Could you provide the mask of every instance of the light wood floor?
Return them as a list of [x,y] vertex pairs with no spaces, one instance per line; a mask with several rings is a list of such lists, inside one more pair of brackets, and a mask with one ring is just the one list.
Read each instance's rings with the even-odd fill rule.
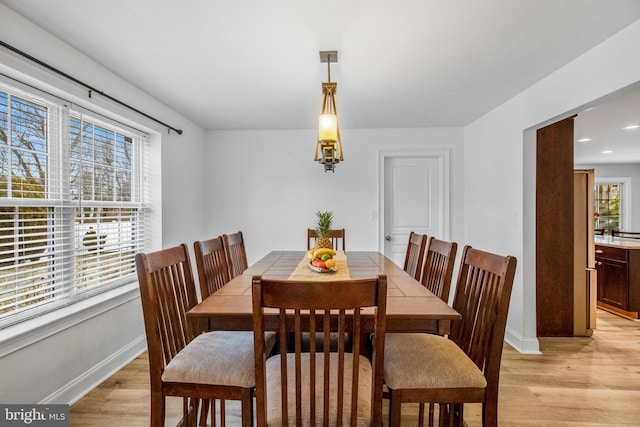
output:
[[[499,400],[499,424],[504,427],[521,426],[640,426],[640,322],[627,320],[599,310],[596,330],[592,338],[540,338],[541,355],[522,355],[506,344],[503,353]],[[144,353],[73,405],[70,412],[70,426],[149,426],[148,360]],[[465,422],[470,427],[480,426],[480,405],[465,405]],[[166,426],[175,425],[181,414],[181,399],[170,399]],[[403,425],[415,425],[416,415],[415,407],[407,404],[403,409]],[[228,426],[239,426],[239,410],[231,403],[227,403]]]

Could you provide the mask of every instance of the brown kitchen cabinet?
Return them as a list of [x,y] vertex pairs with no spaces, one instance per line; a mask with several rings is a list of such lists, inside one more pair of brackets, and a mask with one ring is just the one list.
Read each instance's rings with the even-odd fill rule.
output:
[[634,249],[627,247],[616,247],[614,242],[610,245],[596,245],[597,294],[597,302],[598,306],[626,317],[637,318],[640,311],[640,249]]

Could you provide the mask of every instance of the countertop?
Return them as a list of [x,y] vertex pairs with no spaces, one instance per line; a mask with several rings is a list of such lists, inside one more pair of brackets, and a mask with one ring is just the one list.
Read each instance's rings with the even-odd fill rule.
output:
[[623,238],[607,236],[596,235],[594,238],[594,243],[597,245],[613,247],[621,248],[626,249],[640,249],[640,239],[627,238]]

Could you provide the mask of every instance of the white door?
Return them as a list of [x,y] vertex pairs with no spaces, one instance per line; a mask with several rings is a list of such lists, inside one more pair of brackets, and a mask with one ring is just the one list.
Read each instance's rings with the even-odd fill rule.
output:
[[388,157],[384,159],[384,254],[400,266],[403,267],[410,231],[443,239],[449,237],[444,235],[444,217],[445,205],[444,201],[443,156],[425,156],[423,157]]

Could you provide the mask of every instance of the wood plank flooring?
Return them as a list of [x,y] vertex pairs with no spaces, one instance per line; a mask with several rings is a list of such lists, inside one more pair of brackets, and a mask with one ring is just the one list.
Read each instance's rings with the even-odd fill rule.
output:
[[[500,387],[499,418],[500,426],[640,426],[640,322],[624,319],[599,309],[596,332],[592,338],[540,338],[541,355],[522,355],[506,344],[503,353]],[[149,426],[149,412],[148,359],[144,353],[73,405],[70,411],[70,426]],[[181,399],[170,398],[168,403],[167,426],[176,424],[181,415]],[[471,427],[481,426],[479,405],[465,405],[465,423]],[[227,426],[239,426],[239,407],[230,401],[227,405]],[[416,425],[416,405],[404,405],[402,426]]]

